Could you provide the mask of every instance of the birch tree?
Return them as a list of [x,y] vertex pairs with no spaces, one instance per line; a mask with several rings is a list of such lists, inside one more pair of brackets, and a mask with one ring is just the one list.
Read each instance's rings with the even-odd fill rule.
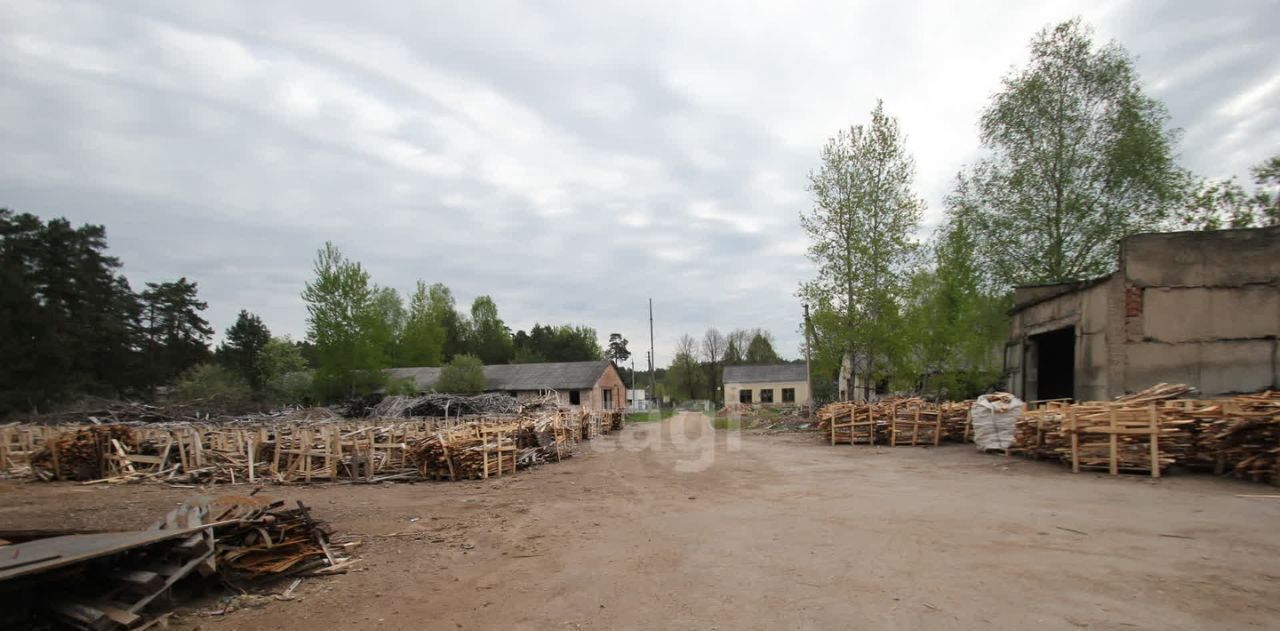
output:
[[1187,173],[1173,162],[1178,132],[1168,127],[1169,115],[1162,104],[1144,94],[1131,57],[1118,43],[1095,44],[1092,30],[1077,18],[1043,30],[1032,40],[1030,64],[1009,74],[980,119],[981,141],[989,153],[963,177],[957,190],[967,196],[962,202],[983,258],[995,278],[1006,284],[1049,283],[1097,276],[1113,269],[1119,240],[1133,233],[1160,229],[1185,196],[1189,183]]
[[[816,278],[802,285],[799,295],[816,308],[815,322],[823,348],[819,349],[820,360],[830,367],[849,355],[872,384],[903,346],[897,338],[900,296],[904,295],[917,246],[912,237],[920,221],[925,203],[914,193],[915,162],[905,149],[905,140],[897,120],[885,113],[882,101],[871,112],[870,125],[855,125],[830,139],[822,151],[820,167],[809,175],[809,189],[815,198],[811,212],[801,214],[801,223],[810,240],[808,254],[819,270]],[[845,388],[852,393],[852,383]]]

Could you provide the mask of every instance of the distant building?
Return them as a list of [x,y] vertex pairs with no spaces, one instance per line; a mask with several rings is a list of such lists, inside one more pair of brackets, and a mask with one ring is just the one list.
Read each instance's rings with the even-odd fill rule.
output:
[[725,405],[744,404],[762,404],[787,405],[807,403],[809,395],[806,366],[802,364],[780,364],[776,365],[745,365],[725,367],[723,374]]
[[[613,362],[606,360],[595,361],[490,365],[484,366],[487,392],[504,392],[519,398],[534,398],[551,391],[556,392],[561,405],[582,407],[595,410],[623,409],[625,402],[625,387]],[[419,392],[430,392],[442,369],[438,367],[388,368],[388,374],[394,379],[411,379]]]
[[1010,390],[1027,401],[1069,397],[1078,400],[1102,400],[1164,382],[1190,384],[1206,397],[1280,387],[1280,227],[1135,235],[1122,241],[1117,272],[1082,282],[1016,287],[1004,362]]
[[649,402],[647,398],[647,391],[644,389],[626,389],[626,402],[629,409],[638,410],[649,409]]

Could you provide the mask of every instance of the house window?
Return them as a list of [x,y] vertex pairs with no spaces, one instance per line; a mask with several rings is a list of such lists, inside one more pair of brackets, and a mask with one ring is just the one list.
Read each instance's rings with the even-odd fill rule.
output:
[[603,399],[603,409],[613,409],[613,389],[602,389]]
[[774,396],[773,398],[774,390],[770,388],[768,389],[761,389],[760,394],[760,403],[774,403]]
[[581,395],[580,391],[574,390],[569,391],[569,401],[570,405],[580,405],[581,399]]
[[782,402],[787,403],[795,403],[795,388],[782,388]]
[[739,403],[752,403],[752,389],[744,389],[739,392]]

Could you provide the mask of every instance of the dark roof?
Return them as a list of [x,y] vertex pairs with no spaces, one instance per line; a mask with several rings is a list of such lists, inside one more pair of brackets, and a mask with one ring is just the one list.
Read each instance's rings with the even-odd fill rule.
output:
[[[568,390],[573,389],[587,389],[593,387],[611,364],[607,359],[597,361],[488,365],[484,367],[487,391],[522,391],[546,389]],[[395,368],[386,370],[391,377],[399,379],[411,378],[417,388],[423,391],[430,390],[438,378],[442,369],[438,367],[417,367],[413,368]]]
[[806,365],[796,364],[760,365],[749,365],[727,366],[724,370],[724,383],[790,382],[807,381]]

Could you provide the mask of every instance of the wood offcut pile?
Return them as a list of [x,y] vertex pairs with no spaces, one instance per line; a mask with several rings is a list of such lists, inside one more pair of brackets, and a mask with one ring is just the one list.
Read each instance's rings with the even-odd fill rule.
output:
[[1106,402],[1052,403],[1024,414],[1015,427],[1015,444],[1011,451],[1037,458],[1057,460],[1071,464],[1074,470],[1101,469],[1111,472],[1146,472],[1157,478],[1168,467],[1176,465],[1259,481],[1280,482],[1277,460],[1280,449],[1280,393],[1270,392],[1212,400],[1180,399],[1194,390],[1182,384],[1159,384],[1151,388]]
[[917,397],[893,397],[870,403],[835,402],[818,409],[818,429],[833,444],[862,444],[896,446],[938,446],[943,440],[959,442],[968,439],[969,413],[964,403],[932,403]]
[[[1071,464],[1073,471],[1103,470],[1113,474],[1139,471],[1156,477],[1173,465],[1280,484],[1280,391],[1210,400],[1184,399],[1195,390],[1184,384],[1162,384],[1108,401],[1074,403],[1064,399],[1043,402],[1024,412],[1014,425],[1014,442],[1008,452]],[[869,403],[838,402],[826,405],[818,411],[819,429],[831,444],[861,444],[891,446],[933,446],[945,442],[971,442],[972,401],[932,403],[918,398],[895,398]]]
[[273,587],[281,579],[297,577],[287,591],[292,592],[302,577],[340,573],[356,562],[348,554],[358,543],[332,543],[330,527],[314,518],[302,501],[293,506],[252,494],[248,496],[201,497],[180,505],[145,531],[37,534],[0,547],[0,551],[10,562],[0,568],[0,593],[22,595],[0,613],[0,627],[33,628],[52,623],[83,629],[106,630],[143,627],[162,621],[177,600],[195,590],[229,584],[240,593]]
[[[625,412],[558,408],[549,398],[520,400],[516,413],[463,416],[342,419],[333,414],[305,410],[212,422],[123,423],[66,425],[14,424],[0,426],[0,471],[4,476],[44,480],[73,480],[88,484],[113,484],[151,481],[176,485],[258,483],[301,483],[344,480],[366,482],[420,478],[451,479],[505,475],[517,469],[571,457],[576,444],[622,428]],[[488,405],[505,410],[516,399],[502,394],[476,397],[449,397],[444,405],[452,412]],[[406,414],[425,409],[422,398],[395,398],[384,411]],[[423,464],[424,450],[440,452],[430,456],[441,468]],[[431,396],[432,406],[445,400]]]
[[446,479],[451,480],[496,477],[514,474],[518,469],[562,460],[572,456],[581,437],[602,427],[604,418],[599,412],[559,410],[543,410],[514,417],[491,417],[477,419],[420,437],[408,446],[409,459],[415,463],[421,476],[430,479]]

